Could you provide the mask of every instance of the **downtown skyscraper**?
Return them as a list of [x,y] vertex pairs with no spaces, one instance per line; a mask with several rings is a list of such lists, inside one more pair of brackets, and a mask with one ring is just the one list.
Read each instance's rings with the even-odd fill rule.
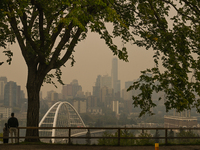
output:
[[4,99],[4,90],[5,86],[7,83],[7,78],[5,77],[0,77],[0,102],[1,104]]
[[111,73],[112,83],[112,87],[114,90],[114,94],[118,97],[120,97],[120,92],[121,88],[119,87],[121,87],[120,80],[118,80],[118,60],[116,57],[112,59],[112,66]]

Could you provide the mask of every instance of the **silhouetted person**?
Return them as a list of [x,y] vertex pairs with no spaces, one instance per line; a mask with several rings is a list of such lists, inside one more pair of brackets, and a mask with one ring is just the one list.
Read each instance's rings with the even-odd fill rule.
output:
[[16,138],[18,133],[18,129],[17,129],[19,124],[18,123],[18,119],[14,117],[14,113],[11,113],[11,118],[8,119],[8,127],[10,131],[11,139],[12,144],[13,142],[13,137],[15,137],[15,144],[17,142],[17,138]]
[[3,143],[8,143],[9,137],[9,130],[8,125],[9,124],[5,123],[5,127],[3,129]]

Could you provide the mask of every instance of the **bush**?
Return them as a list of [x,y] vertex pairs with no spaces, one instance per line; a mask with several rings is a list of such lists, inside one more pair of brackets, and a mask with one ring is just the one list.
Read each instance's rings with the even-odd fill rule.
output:
[[[136,144],[139,145],[150,145],[154,144],[154,140],[150,139],[138,139],[137,141],[136,139]],[[142,133],[137,137],[152,137],[152,135],[146,132]]]
[[[182,129],[181,128],[179,133],[177,133],[177,137],[198,137],[198,134],[196,134],[190,130],[188,131],[186,131]],[[189,144],[187,143],[192,144],[199,143],[200,141],[197,139],[188,138],[184,139],[177,139],[177,143],[182,144]]]
[[[118,138],[118,132],[116,132],[113,134],[109,132],[107,132],[107,131],[103,133],[103,137],[106,137],[104,138],[102,138],[98,140],[98,145],[118,145],[118,141],[117,136]],[[135,139],[120,139],[120,145],[135,145]],[[120,133],[120,137],[135,137],[134,134],[127,130],[122,131],[121,129]],[[113,138],[106,138],[107,137],[115,137]]]

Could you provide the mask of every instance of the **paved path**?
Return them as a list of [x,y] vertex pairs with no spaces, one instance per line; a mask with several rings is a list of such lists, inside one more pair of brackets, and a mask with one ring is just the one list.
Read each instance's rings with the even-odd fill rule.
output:
[[[11,144],[6,145],[0,144],[0,150],[155,150],[155,147],[153,146],[78,146],[60,145],[9,145]],[[200,150],[200,145],[197,145],[193,146],[161,146],[160,145],[159,150]]]

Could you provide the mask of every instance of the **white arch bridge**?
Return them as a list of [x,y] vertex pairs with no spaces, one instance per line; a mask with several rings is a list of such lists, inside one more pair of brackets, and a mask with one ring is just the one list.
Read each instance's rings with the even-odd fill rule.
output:
[[[86,127],[82,119],[79,114],[76,110],[70,103],[66,102],[57,102],[49,109],[41,120],[39,124],[39,127]],[[39,131],[41,138],[42,136],[57,137],[63,137],[68,135],[69,130],[67,129],[42,129]],[[87,133],[87,129],[73,129],[71,132],[71,136],[77,136],[82,135]],[[52,138],[51,141],[53,143],[60,142],[63,140],[59,139]],[[44,142],[49,142],[49,139],[48,141],[46,140],[40,139]]]

